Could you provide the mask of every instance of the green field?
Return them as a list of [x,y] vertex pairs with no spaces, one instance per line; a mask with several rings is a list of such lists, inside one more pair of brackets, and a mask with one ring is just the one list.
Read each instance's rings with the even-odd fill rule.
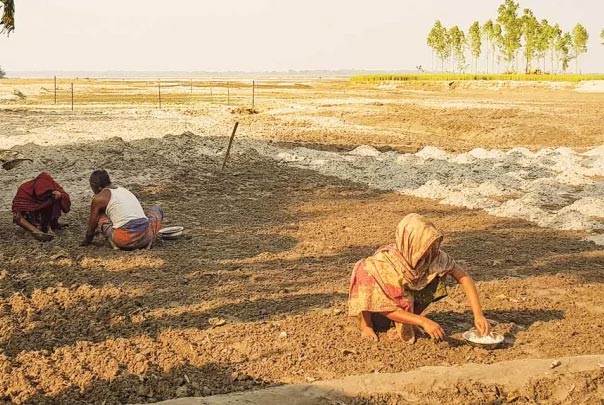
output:
[[396,81],[444,81],[461,80],[465,81],[472,80],[496,80],[519,81],[543,81],[566,82],[577,82],[589,80],[604,80],[604,74],[466,74],[444,73],[413,73],[409,74],[370,74],[351,76],[350,81],[357,83]]

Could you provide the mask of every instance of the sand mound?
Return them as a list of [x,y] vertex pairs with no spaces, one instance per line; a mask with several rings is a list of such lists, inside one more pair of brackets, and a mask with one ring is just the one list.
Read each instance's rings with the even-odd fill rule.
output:
[[582,230],[590,232],[598,232],[604,228],[604,182],[598,177],[604,175],[604,147],[598,147],[581,154],[567,147],[547,148],[532,152],[524,148],[516,148],[506,151],[477,148],[465,153],[453,154],[435,147],[427,146],[415,154],[381,153],[374,148],[366,145],[360,146],[346,155],[303,148],[286,151],[264,145],[257,147],[260,154],[300,167],[312,168],[324,174],[367,184],[378,189],[395,191],[405,194],[438,200],[442,203],[473,209],[483,209],[496,216],[529,220],[541,226],[564,230]]

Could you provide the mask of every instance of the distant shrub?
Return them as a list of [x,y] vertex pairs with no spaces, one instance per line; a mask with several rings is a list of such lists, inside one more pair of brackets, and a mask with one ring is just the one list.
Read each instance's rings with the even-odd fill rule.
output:
[[443,73],[420,73],[398,74],[371,74],[354,76],[349,79],[353,82],[362,83],[398,81],[450,81],[459,80],[463,81],[474,80],[492,80],[515,81],[545,81],[568,82],[578,82],[588,80],[604,80],[604,74],[549,74],[545,75],[540,73],[529,74],[465,74]]
[[5,71],[1,68],[3,67],[0,67],[0,79],[4,78],[6,75]]

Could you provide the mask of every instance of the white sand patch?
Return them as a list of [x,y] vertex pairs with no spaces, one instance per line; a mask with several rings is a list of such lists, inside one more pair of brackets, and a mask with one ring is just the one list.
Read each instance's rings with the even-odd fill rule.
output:
[[439,159],[444,160],[450,157],[450,154],[443,150],[436,147],[426,146],[414,155],[424,159]]
[[584,93],[604,93],[604,81],[600,80],[596,80],[592,81],[583,81],[576,85],[574,91]]
[[568,211],[577,211],[585,216],[601,218],[604,218],[604,196],[601,196],[601,198],[589,197],[583,198],[574,202],[574,203],[561,209],[560,212],[561,213]]
[[362,145],[349,152],[350,155],[376,157],[381,155],[381,152],[380,152],[376,149],[370,146],[364,145]]
[[467,153],[470,155],[478,159],[500,159],[504,157],[505,153],[499,150],[486,150],[482,148],[476,148]]
[[[598,232],[604,229],[604,181],[594,177],[604,169],[604,147],[598,147],[584,153],[579,153],[569,148],[545,148],[534,153],[524,148],[516,148],[506,151],[477,148],[469,152],[458,154],[451,153],[429,146],[414,154],[382,153],[369,146],[361,146],[346,154],[299,148],[286,151],[264,145],[258,148],[260,153],[290,164],[319,171],[324,174],[366,184],[378,189],[437,200],[441,203],[475,209],[482,209],[495,216],[528,220],[540,226],[563,230],[580,230],[590,232]],[[594,238],[598,244],[602,238]]]
[[600,146],[599,146],[588,151],[583,153],[582,155],[587,156],[593,156],[604,157],[604,145]]

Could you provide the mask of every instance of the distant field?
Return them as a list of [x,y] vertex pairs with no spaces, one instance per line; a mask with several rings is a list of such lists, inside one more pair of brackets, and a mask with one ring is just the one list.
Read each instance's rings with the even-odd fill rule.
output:
[[577,82],[591,80],[604,80],[604,74],[464,74],[442,73],[432,74],[434,73],[419,73],[415,74],[384,74],[362,75],[357,75],[350,78],[351,82],[372,82],[395,81],[438,81],[461,80],[465,81],[472,80],[497,80],[520,81],[544,81],[567,82]]

